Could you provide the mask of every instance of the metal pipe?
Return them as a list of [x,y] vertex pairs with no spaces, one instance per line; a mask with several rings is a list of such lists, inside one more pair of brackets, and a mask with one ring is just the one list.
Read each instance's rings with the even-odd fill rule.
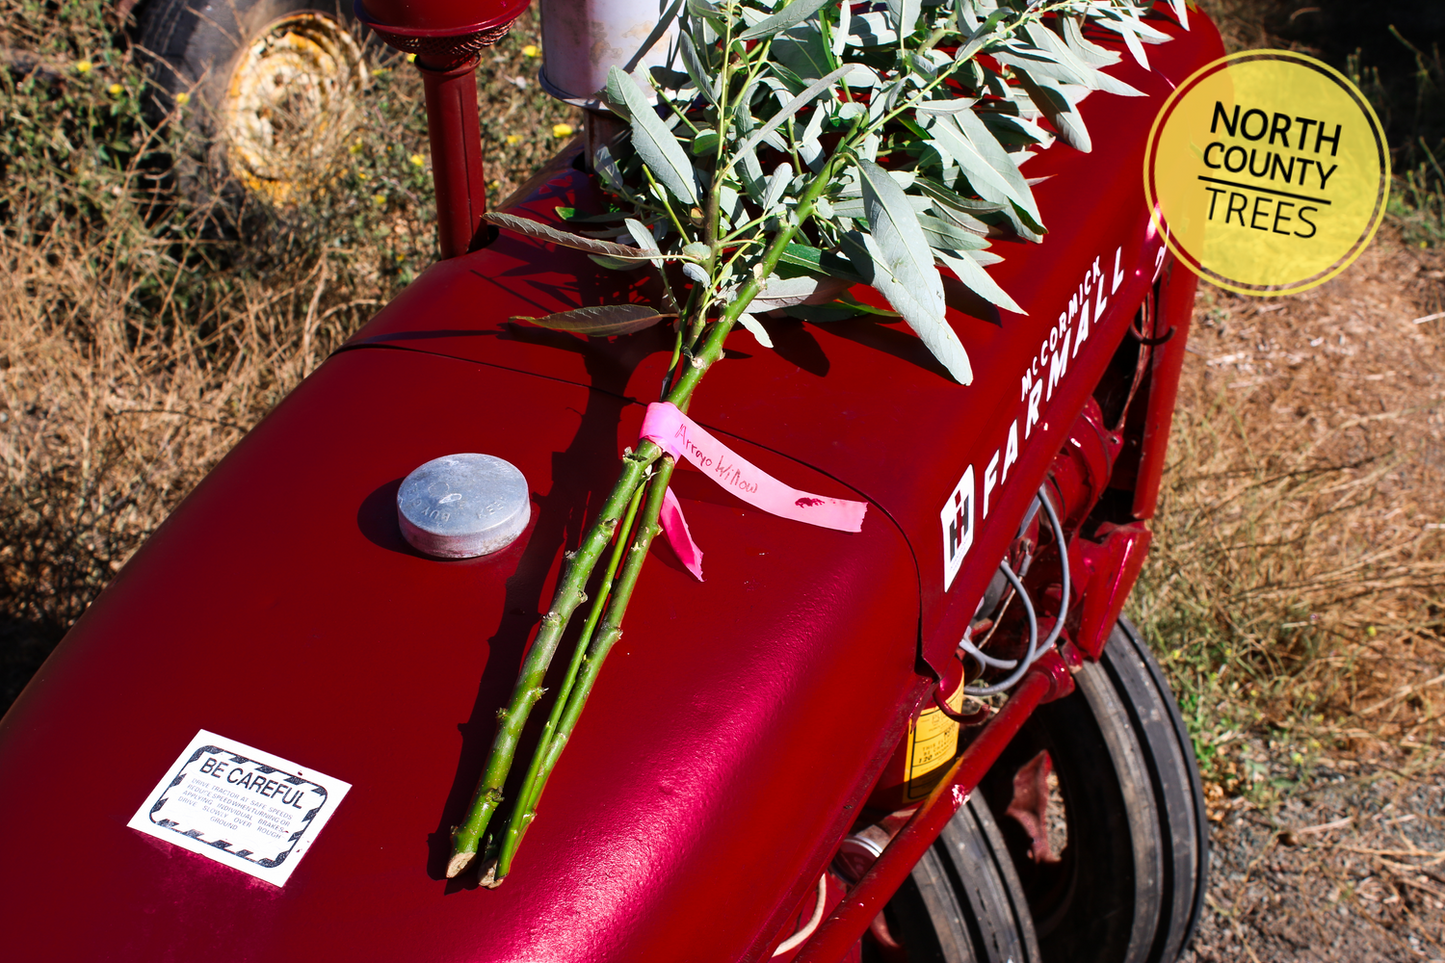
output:
[[441,259],[447,259],[466,253],[474,248],[486,208],[486,189],[480,136],[475,73],[478,57],[472,56],[462,63],[439,69],[426,66],[420,57],[416,62],[424,83],[438,222],[438,237]]
[[387,45],[413,56],[423,78],[438,216],[438,240],[442,259],[459,256],[479,246],[479,231],[486,204],[475,74],[480,52],[503,38],[516,18],[526,7],[529,0],[353,0],[354,14]]
[[859,882],[853,887],[797,956],[794,963],[836,963],[847,954],[913,870],[1037,706],[1072,690],[1072,680],[1063,659],[1053,651],[1046,653],[1027,672],[1005,704],[981,730],[936,787]]

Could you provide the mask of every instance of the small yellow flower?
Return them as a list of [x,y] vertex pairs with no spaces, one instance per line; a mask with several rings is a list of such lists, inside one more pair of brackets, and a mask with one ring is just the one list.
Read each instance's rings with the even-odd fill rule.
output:
[[89,73],[93,66],[92,62],[88,60],[80,60],[75,65],[75,70],[80,74],[84,75]]
[[407,53],[406,56],[406,61],[409,63],[415,63],[417,55],[414,53]]
[[540,48],[534,44],[528,44],[522,48],[521,52],[524,57],[533,58],[540,56],[541,52]]
[[176,104],[180,106],[184,106],[190,102],[190,94],[186,92],[181,92],[176,95],[175,100]]
[[520,141],[520,135],[514,134],[509,134],[505,136],[505,143],[509,145],[514,145]]
[[387,200],[387,196],[383,193],[376,193],[370,198],[375,205],[380,206],[385,204]]
[[418,153],[415,153],[410,156],[409,160],[412,165],[419,168],[423,166],[425,162],[424,156]]
[[394,256],[395,261],[399,263],[404,261],[404,255],[400,253],[396,253]]
[[124,87],[118,83],[112,83],[107,89],[109,94],[113,96],[120,96],[124,91]]
[[553,126],[552,133],[555,138],[563,138],[573,135],[574,129],[569,123],[558,123]]
[[364,171],[359,171],[357,176],[359,180],[365,180],[369,179],[369,174]]

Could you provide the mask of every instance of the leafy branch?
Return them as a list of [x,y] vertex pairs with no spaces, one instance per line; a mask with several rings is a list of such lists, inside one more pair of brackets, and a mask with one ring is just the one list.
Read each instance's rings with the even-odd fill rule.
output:
[[[835,0],[677,0],[678,39],[670,65],[635,78],[613,67],[604,96],[630,129],[623,142],[599,149],[593,164],[615,210],[586,218],[591,236],[506,214],[488,215],[492,223],[542,241],[582,250],[607,269],[656,271],[663,288],[662,305],[596,305],[525,321],[596,337],[626,334],[671,319],[675,342],[661,397],[683,411],[736,324],[772,347],[758,314],[780,311],[815,320],[883,313],[840,295],[860,280],[875,287],[960,385],[973,379],[968,355],[946,318],[943,269],[989,302],[1018,313],[1022,310],[986,273],[991,237],[1041,238],[1045,228],[1020,165],[1032,148],[1060,140],[1082,151],[1091,146],[1076,105],[1092,91],[1134,96],[1139,92],[1101,71],[1121,56],[1086,36],[1086,27],[1109,29],[1146,68],[1144,45],[1168,39],[1143,19],[1147,4],[1116,0],[888,0],[886,5]],[[467,820],[456,831],[448,877],[467,869],[488,840],[485,882],[496,886],[505,876],[622,623],[657,525],[674,462],[646,439],[623,457],[619,479],[565,570],[505,709]],[[568,666],[503,832],[487,836],[524,727],[573,613],[591,601]],[[590,600],[586,589],[609,546],[608,560]],[[1184,18],[1183,0],[1171,0],[1177,18]]]

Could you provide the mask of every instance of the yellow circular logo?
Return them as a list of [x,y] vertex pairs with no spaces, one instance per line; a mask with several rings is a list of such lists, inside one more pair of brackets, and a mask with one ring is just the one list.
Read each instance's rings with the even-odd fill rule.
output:
[[1287,51],[1244,51],[1219,59],[1194,73],[1171,94],[1152,125],[1144,172],[1146,194],[1158,227],[1174,254],[1211,282],[1238,293],[1264,296],[1294,294],[1334,277],[1357,257],[1376,232],[1385,208],[1390,174],[1387,148],[1379,120],[1357,88],[1338,71],[1310,57]]

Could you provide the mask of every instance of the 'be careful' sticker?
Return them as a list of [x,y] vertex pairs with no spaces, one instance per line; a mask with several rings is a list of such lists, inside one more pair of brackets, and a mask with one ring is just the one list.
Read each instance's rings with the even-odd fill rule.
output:
[[1356,258],[1373,237],[1384,213],[1389,180],[1389,160],[1380,122],[1358,89],[1330,66],[1295,52],[1271,50],[1237,52],[1197,71],[1174,91],[1155,120],[1146,157],[1145,188],[1160,229],[1174,254],[1211,282],[1244,295],[1285,295],[1305,290],[1338,274]]
[[202,729],[177,759],[129,822],[127,826],[224,864],[282,887],[350,788],[349,784]]

